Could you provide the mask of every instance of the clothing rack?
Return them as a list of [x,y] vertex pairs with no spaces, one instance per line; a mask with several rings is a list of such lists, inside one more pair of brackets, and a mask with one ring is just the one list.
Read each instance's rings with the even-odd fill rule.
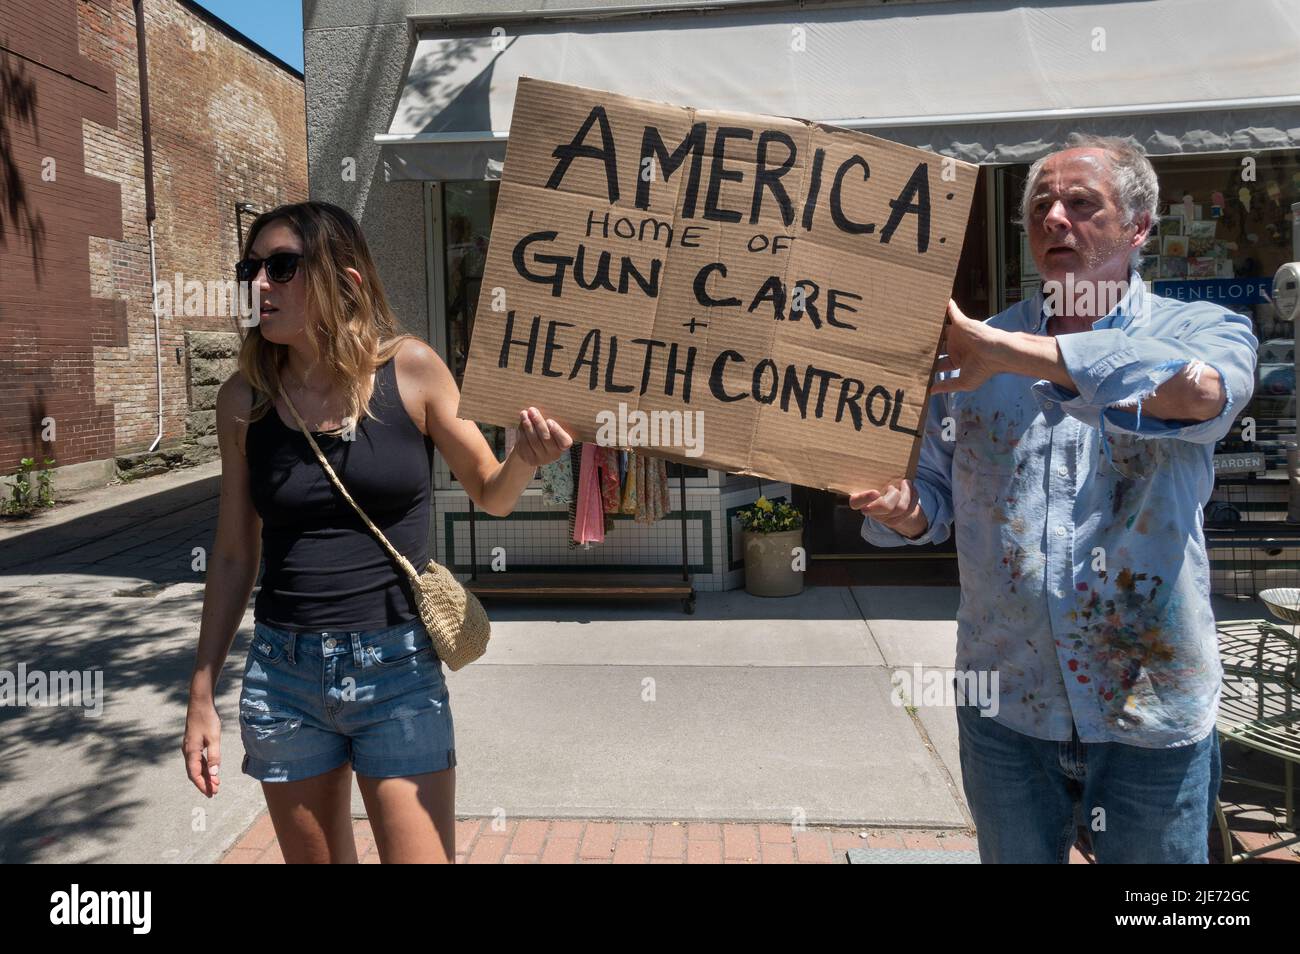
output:
[[680,577],[675,573],[593,575],[582,571],[547,573],[494,573],[490,579],[480,580],[478,574],[476,535],[476,509],[472,500],[468,500],[471,561],[471,578],[466,588],[479,598],[514,599],[544,598],[557,599],[615,599],[631,597],[646,599],[681,599],[684,613],[694,614],[696,595],[689,573],[685,469],[679,464],[679,493],[682,560]]

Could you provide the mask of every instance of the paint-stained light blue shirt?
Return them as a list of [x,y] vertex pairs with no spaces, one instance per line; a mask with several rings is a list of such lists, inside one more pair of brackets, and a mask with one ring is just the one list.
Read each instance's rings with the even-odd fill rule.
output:
[[[868,518],[861,529],[865,540],[879,546],[944,542],[956,524],[961,593],[956,669],[998,672],[999,723],[1037,739],[1068,741],[1074,724],[1082,742],[1112,741],[1153,748],[1192,744],[1214,728],[1221,678],[1201,511],[1213,488],[1212,451],[1252,396],[1257,347],[1250,320],[1210,303],[1186,303],[1153,295],[1134,274],[1121,303],[1086,332],[1057,336],[1060,352],[1078,391],[1012,374],[998,374],[974,391],[931,396],[915,483],[930,528],[914,542]],[[1225,407],[1215,419],[1187,425],[1143,415],[1138,401],[1195,358],[1216,369],[1228,394]],[[987,320],[999,330],[1048,333],[1042,292]]]

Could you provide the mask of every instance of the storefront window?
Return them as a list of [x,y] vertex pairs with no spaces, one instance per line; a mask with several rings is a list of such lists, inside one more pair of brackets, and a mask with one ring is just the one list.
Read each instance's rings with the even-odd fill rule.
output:
[[[1240,440],[1241,417],[1232,435],[1220,443],[1219,451],[1263,450],[1268,473],[1284,473],[1286,462],[1284,442],[1295,438],[1295,385],[1294,336],[1291,323],[1280,321],[1270,301],[1272,277],[1280,265],[1300,257],[1292,227],[1291,205],[1300,201],[1300,153],[1286,150],[1197,156],[1157,157],[1152,160],[1161,186],[1160,221],[1145,248],[1139,271],[1159,295],[1181,299],[1211,301],[1251,317],[1260,346],[1255,395],[1241,416],[1254,419],[1257,433],[1251,448]],[[1029,166],[1023,165],[999,169],[999,195],[1002,223],[1002,299],[1004,308],[1036,293],[1040,280],[1028,251],[1026,235],[1018,223],[1020,198]]]
[[[445,260],[444,278],[447,352],[447,362],[459,387],[462,382],[487,253],[491,224],[498,192],[498,183],[494,181],[473,181],[469,182],[446,182],[442,188]],[[479,424],[480,429],[499,460],[505,458],[505,430],[497,425]]]
[[1027,236],[1020,224],[1020,201],[1029,168],[1028,164],[1001,168],[997,172],[997,194],[1000,207],[998,224],[1001,249],[1002,272],[1001,305],[1003,309],[1035,294],[1041,281],[1029,250]]
[[[1144,278],[1154,272],[1156,293],[1188,300],[1209,299],[1251,317],[1260,343],[1255,394],[1230,436],[1220,444],[1219,451],[1262,451],[1269,475],[1284,475],[1286,467],[1285,442],[1295,438],[1295,384],[1294,335],[1291,323],[1280,321],[1271,302],[1271,280],[1279,266],[1296,258],[1290,207],[1300,200],[1300,152],[1268,151],[1260,153],[1168,158],[1154,162],[1161,184],[1161,234],[1150,241],[1144,263]],[[1256,436],[1250,446],[1241,440],[1241,421],[1246,417],[1255,420]]]

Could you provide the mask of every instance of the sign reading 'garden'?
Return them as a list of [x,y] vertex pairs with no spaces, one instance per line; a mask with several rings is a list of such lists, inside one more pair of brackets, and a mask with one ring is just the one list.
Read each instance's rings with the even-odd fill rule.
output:
[[976,167],[860,133],[798,120],[673,106],[533,79],[520,79],[459,409],[460,417],[513,427],[523,406],[535,405],[580,440],[636,447],[683,462],[848,493],[912,472],[918,447],[922,413],[976,179]]

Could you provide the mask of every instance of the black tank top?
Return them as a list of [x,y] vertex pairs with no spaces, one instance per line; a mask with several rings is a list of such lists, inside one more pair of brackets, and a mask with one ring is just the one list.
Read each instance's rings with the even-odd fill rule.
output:
[[[246,442],[251,497],[262,520],[262,544],[265,569],[254,607],[255,620],[290,631],[367,630],[397,625],[418,617],[406,575],[333,484],[299,428],[286,425],[273,405],[263,417],[249,425]],[[420,431],[403,405],[397,387],[394,358],[377,369],[370,408],[375,417],[362,416],[351,441],[313,431],[313,437],[347,491],[394,546],[420,572],[428,562],[433,442]]]

